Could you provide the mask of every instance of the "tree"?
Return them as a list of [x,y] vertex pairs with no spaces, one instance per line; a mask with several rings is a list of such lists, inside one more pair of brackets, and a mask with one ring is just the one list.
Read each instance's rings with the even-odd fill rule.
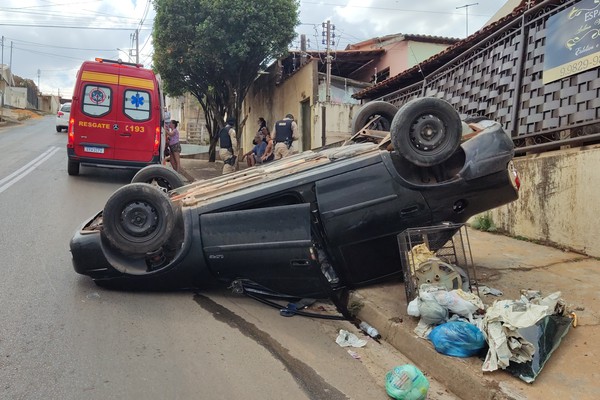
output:
[[[165,93],[176,96],[189,91],[199,102],[206,116],[207,128],[211,133],[210,160],[215,161],[215,149],[219,130],[224,124],[226,117],[235,117],[239,124],[240,108],[249,88],[256,78],[260,69],[264,69],[270,61],[284,54],[295,35],[294,31],[298,23],[298,4],[296,0],[154,0],[156,12],[153,37],[155,49],[153,59],[154,67],[163,79]],[[239,139],[242,133],[238,126],[236,130]]]

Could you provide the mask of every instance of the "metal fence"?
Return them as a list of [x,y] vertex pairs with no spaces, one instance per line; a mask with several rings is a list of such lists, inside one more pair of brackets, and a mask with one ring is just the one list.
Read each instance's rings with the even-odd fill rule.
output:
[[555,149],[567,145],[578,145],[600,142],[600,67],[546,84],[542,80],[546,33],[546,23],[549,17],[575,4],[577,0],[553,0],[543,2],[533,7],[511,22],[482,40],[435,71],[425,76],[422,81],[384,96],[380,99],[399,105],[413,98],[426,96],[442,98],[448,101],[462,114],[483,116],[500,122],[513,139],[517,154]]

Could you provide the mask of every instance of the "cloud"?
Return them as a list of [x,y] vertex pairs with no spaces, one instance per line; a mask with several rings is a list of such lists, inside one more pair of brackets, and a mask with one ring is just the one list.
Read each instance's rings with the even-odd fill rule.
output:
[[[2,59],[4,64],[10,65],[14,74],[34,81],[45,94],[60,94],[65,97],[71,97],[76,73],[82,62],[99,57],[110,59],[127,58],[127,52],[136,47],[132,36],[139,27],[140,62],[149,63],[152,49],[151,42],[142,49],[151,34],[151,26],[154,10],[147,0],[128,1],[106,0],[56,0],[52,1],[32,0],[4,0],[0,6],[0,28],[4,38],[3,54]],[[123,49],[125,53],[116,49]]]
[[[151,62],[152,51],[151,32],[154,16],[154,8],[148,0],[3,0],[0,4],[0,33],[4,36],[3,63],[10,65],[14,74],[34,81],[45,94],[59,94],[70,98],[74,85],[76,72],[83,61],[100,57],[110,59],[127,59],[129,53],[135,62],[135,44],[132,35],[139,28],[139,61],[148,67]],[[328,20],[335,26],[334,48],[343,49],[349,44],[380,36],[397,33],[420,34],[455,37],[465,37],[465,9],[456,10],[466,1],[432,0],[418,2],[402,0],[300,0],[300,17],[302,24],[297,27],[297,33],[306,35],[310,42],[310,49],[324,49],[321,23]],[[480,28],[506,1],[480,0],[477,6],[469,7],[469,29],[471,33]],[[292,46],[298,48],[301,43],[297,39]]]

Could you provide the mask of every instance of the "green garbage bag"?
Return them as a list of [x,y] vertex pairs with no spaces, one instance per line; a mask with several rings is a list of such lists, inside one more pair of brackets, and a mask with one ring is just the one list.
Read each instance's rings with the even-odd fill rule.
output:
[[387,373],[385,379],[385,386],[388,395],[394,399],[399,400],[424,400],[426,399],[429,386],[429,381],[417,367],[409,364],[405,364],[394,368]]

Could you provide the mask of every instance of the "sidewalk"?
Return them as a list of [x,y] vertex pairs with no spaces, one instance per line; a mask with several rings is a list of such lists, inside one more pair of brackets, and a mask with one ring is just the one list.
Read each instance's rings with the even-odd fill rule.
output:
[[[499,235],[468,229],[468,235],[479,284],[502,290],[503,296],[482,295],[482,300],[488,305],[497,300],[513,300],[519,298],[521,289],[540,290],[544,296],[559,290],[569,309],[577,309],[578,323],[577,328],[571,328],[559,347],[552,355],[535,382],[527,384],[504,370],[484,374],[481,370],[483,360],[473,357],[465,359],[446,356],[436,352],[430,342],[417,337],[413,331],[419,320],[406,313],[406,298],[403,284],[399,282],[388,283],[358,290],[352,294],[352,298],[365,304],[357,316],[378,329],[384,340],[391,344],[408,357],[427,375],[434,377],[462,399],[596,399],[600,390],[600,340],[595,338],[600,337],[600,262],[593,258]],[[182,162],[183,174],[188,180],[207,179],[221,174],[223,163],[210,163],[205,160],[183,157]]]

